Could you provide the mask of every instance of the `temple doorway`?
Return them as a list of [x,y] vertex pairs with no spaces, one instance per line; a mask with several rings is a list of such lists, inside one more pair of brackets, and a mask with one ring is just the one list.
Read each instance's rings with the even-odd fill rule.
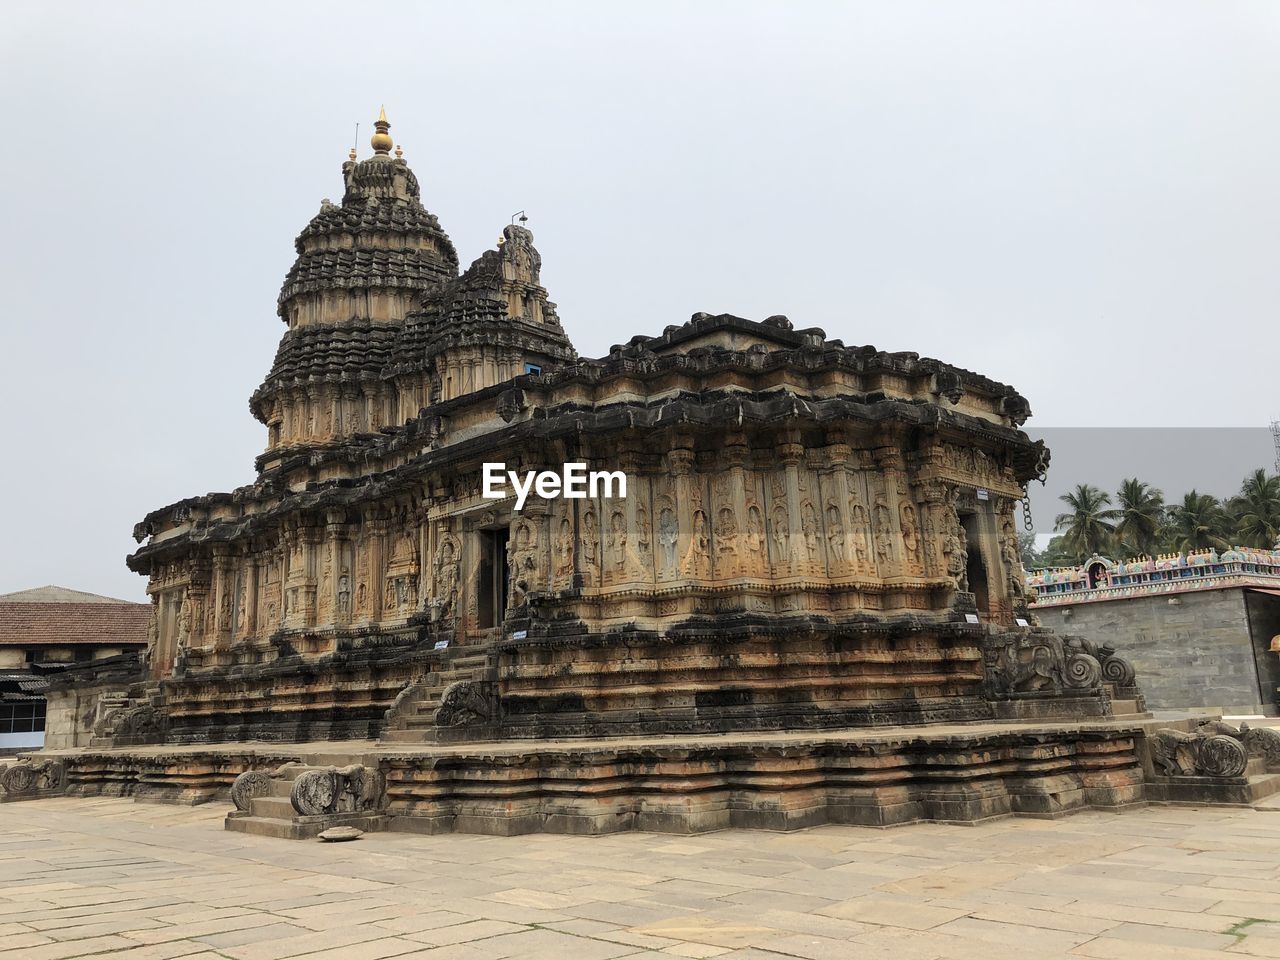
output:
[[987,620],[991,614],[989,585],[985,560],[982,554],[977,515],[971,514],[961,518],[967,541],[966,575],[969,592],[973,595],[979,616]]
[[508,541],[510,532],[505,528],[479,531],[480,560],[477,586],[478,596],[478,613],[477,628],[484,630],[492,629],[500,626],[505,616],[509,586]]

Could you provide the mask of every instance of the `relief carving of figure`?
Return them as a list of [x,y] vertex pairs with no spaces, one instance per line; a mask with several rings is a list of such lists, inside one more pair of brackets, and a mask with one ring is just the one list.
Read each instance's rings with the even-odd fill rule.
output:
[[967,565],[968,556],[967,547],[967,538],[962,525],[957,522],[944,538],[943,551],[947,564],[947,574],[951,578],[957,589],[963,592],[968,592]]
[[663,553],[665,569],[669,572],[674,572],[676,565],[676,550],[678,539],[678,523],[674,511],[669,507],[663,507],[660,513],[659,522],[658,541]]
[[719,509],[715,531],[717,546],[717,561],[719,565],[719,571],[726,574],[736,573],[737,561],[737,540],[738,534],[736,518],[733,509],[727,506]]
[[892,555],[892,538],[890,513],[883,496],[877,495],[874,507],[874,532],[877,558],[882,564],[890,562]]
[[338,580],[337,595],[337,607],[339,614],[346,615],[350,612],[351,592],[351,585],[349,572],[345,566],[342,570]]
[[845,533],[839,508],[833,503],[829,503],[827,509],[827,539],[831,557],[838,563],[843,564],[845,560]]
[[751,504],[747,510],[747,522],[746,543],[751,565],[751,571],[755,573],[762,572],[764,568],[764,525],[761,512],[756,504]]
[[926,565],[930,571],[936,570],[937,543],[936,538],[936,526],[932,517],[932,511],[926,506],[923,533],[923,552]]
[[180,648],[187,645],[190,635],[192,623],[192,600],[188,597],[184,597],[179,610],[177,629],[177,643]]
[[689,550],[686,560],[686,572],[692,575],[701,576],[706,575],[709,558],[710,536],[705,513],[701,510],[696,510],[693,515],[692,524],[692,533]]
[[920,557],[920,542],[915,509],[910,503],[902,505],[900,510],[901,520],[901,529],[905,551],[909,560],[918,564]]
[[850,499],[850,511],[855,561],[863,567],[869,562],[869,551],[868,532],[869,520],[865,507],[854,498]]
[[610,520],[609,547],[611,562],[615,568],[621,568],[625,565],[626,557],[627,533],[625,516],[622,510],[618,509],[613,511]]
[[802,531],[804,538],[808,560],[812,564],[818,560],[819,532],[819,523],[814,506],[806,500],[802,505]]
[[646,561],[651,548],[651,539],[652,533],[647,512],[643,505],[637,505],[637,545],[642,561]]
[[571,576],[573,569],[573,554],[574,546],[571,522],[565,517],[560,523],[556,546],[557,563],[556,568],[557,577],[564,578]]
[[509,561],[510,583],[510,595],[509,606],[513,608],[523,604],[531,588],[533,578],[537,568],[536,543],[530,524],[522,521],[517,524],[515,535]]
[[1006,520],[1003,525],[1001,540],[1001,551],[1011,596],[1016,599],[1020,600],[1025,598],[1026,590],[1023,567],[1020,557],[1016,532],[1011,521]]
[[791,557],[791,534],[788,516],[785,507],[780,507],[774,511],[772,524],[774,537],[779,563],[789,565]]
[[436,597],[439,601],[439,616],[443,619],[450,619],[455,616],[459,578],[459,565],[456,546],[452,537],[446,535],[441,542],[438,555],[435,590]]
[[599,529],[594,509],[588,507],[583,516],[582,531],[582,550],[584,563],[588,571],[594,574],[597,567],[599,540]]

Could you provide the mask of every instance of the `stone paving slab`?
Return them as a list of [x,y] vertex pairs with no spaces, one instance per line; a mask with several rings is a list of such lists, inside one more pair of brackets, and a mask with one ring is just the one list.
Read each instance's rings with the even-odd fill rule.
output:
[[166,807],[115,799],[55,798],[0,807],[0,960],[57,960],[98,957],[138,960],[506,960],[641,960],[645,958],[966,960],[1280,958],[1280,816],[1237,808],[1150,807],[1121,814],[1086,812],[1057,821],[1008,819],[966,827],[927,823],[886,830],[832,825],[785,834],[737,830],[680,838],[634,832],[597,837],[371,834],[354,843],[334,845],[251,837],[222,830],[226,806]]

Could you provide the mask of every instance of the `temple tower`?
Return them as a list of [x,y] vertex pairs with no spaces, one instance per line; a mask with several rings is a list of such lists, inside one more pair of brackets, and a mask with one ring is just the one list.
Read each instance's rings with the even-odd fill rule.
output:
[[287,449],[332,445],[359,434],[398,424],[402,409],[418,406],[400,402],[395,384],[382,377],[396,337],[408,314],[419,307],[426,293],[457,277],[459,261],[453,245],[435,217],[422,206],[418,180],[393,142],[384,110],[375,123],[371,156],[357,162],[355,148],[343,166],[345,190],[340,206],[324,199],[319,212],[295,239],[297,258],[285,279],[278,300],[278,314],[288,326],[269,375],[249,401],[254,415],[268,427],[268,448],[258,464],[264,469],[278,462]]
[[514,224],[505,227],[496,249],[484,252],[460,277],[424,298],[423,307],[409,318],[406,332],[397,349],[396,375],[422,378],[428,391],[423,404],[443,402],[496,385],[521,375],[549,373],[553,368],[574,361],[577,355],[540,280],[541,259],[529,230]]

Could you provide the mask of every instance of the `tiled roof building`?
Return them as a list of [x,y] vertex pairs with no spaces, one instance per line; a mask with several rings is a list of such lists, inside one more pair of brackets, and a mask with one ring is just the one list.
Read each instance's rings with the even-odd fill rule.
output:
[[152,609],[149,603],[136,603],[51,585],[0,595],[0,751],[42,745],[45,715],[44,691],[48,676],[72,664],[145,649]]

